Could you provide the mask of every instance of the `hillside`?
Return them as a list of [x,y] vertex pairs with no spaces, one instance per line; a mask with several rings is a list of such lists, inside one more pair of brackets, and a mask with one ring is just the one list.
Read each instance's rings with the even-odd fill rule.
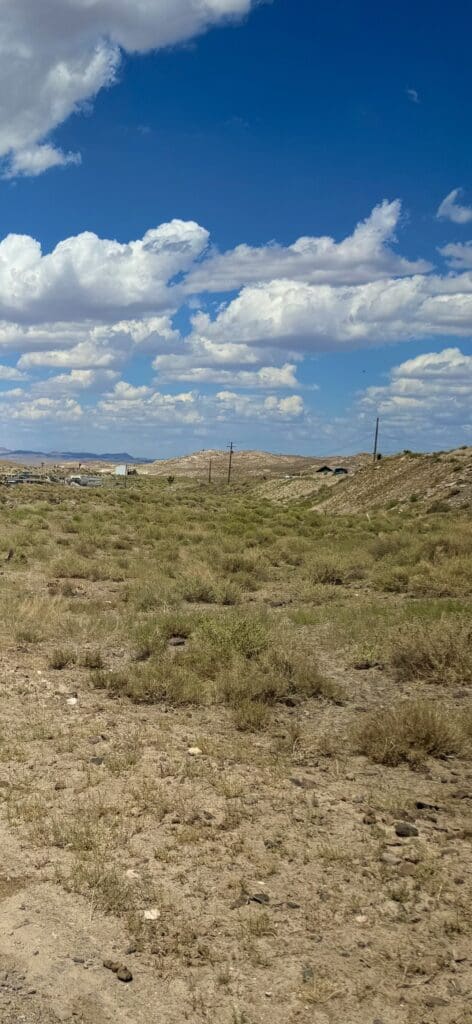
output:
[[[369,457],[364,455],[319,457],[275,454],[257,450],[235,451],[233,458],[233,479],[297,476],[303,474],[311,475],[321,466],[325,464],[333,467],[341,465],[352,469],[363,463]],[[147,475],[165,476],[170,475],[207,479],[210,459],[212,463],[212,475],[215,480],[224,478],[228,470],[228,450],[202,450],[189,455],[170,459],[159,460],[142,468],[140,472]]]
[[400,507],[416,502],[428,508],[439,502],[450,508],[460,509],[472,501],[472,447],[428,455],[404,454],[383,459],[375,465],[371,463],[360,468],[358,472],[338,485],[319,507],[325,512],[338,513],[349,513],[366,512],[377,507]]

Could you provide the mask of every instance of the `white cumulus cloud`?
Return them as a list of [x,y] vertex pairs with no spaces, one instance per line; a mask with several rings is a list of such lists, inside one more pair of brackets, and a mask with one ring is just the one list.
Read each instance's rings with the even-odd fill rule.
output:
[[440,219],[446,219],[458,224],[465,224],[472,221],[472,207],[460,204],[458,200],[462,193],[462,189],[456,188],[449,193],[441,203],[437,211],[437,217]]
[[146,232],[143,238],[125,244],[101,238],[89,231],[60,242],[51,253],[43,254],[39,242],[29,236],[8,234],[0,243],[0,318],[25,323],[92,318],[112,321],[138,313],[155,312],[168,308],[178,302],[178,285],[174,290],[167,284],[173,277],[187,270],[207,246],[208,232],[195,223],[176,220]]
[[384,386],[368,388],[361,399],[361,408],[380,414],[384,431],[393,433],[399,440],[411,438],[408,447],[413,447],[418,437],[429,447],[435,438],[440,444],[442,438],[470,439],[472,435],[472,356],[464,354],[459,348],[451,347],[436,353],[427,353],[406,361],[391,370],[389,383]]
[[357,225],[352,235],[339,242],[330,237],[303,237],[287,247],[272,243],[258,248],[242,245],[222,254],[214,252],[189,273],[185,289],[197,292],[201,291],[222,292],[233,290],[246,284],[266,282],[280,277],[309,283],[354,284],[390,277],[397,277],[426,272],[432,268],[425,260],[409,261],[397,254],[392,247],[401,215],[401,202],[397,200],[377,205],[366,220]]
[[99,91],[115,82],[123,53],[145,53],[185,41],[220,23],[248,14],[253,5],[252,0],[12,0],[2,0],[0,7],[0,156],[8,161],[8,174],[38,174],[53,166],[66,164],[79,158],[73,154],[63,154],[48,142],[48,135],[74,112],[93,100]]

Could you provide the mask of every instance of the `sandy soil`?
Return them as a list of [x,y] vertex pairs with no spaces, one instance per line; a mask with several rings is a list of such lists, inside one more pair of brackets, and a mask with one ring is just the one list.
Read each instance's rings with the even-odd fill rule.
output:
[[[52,673],[28,651],[14,646],[2,656],[1,850],[0,1021],[51,1024],[57,1020],[95,1024],[112,1019],[120,1024],[180,1024],[185,1021],[321,1024],[374,1024],[465,1024],[472,1020],[468,1002],[472,979],[470,927],[472,771],[458,760],[432,761],[414,773],[408,767],[384,768],[343,752],[342,736],[373,703],[390,702],[391,684],[377,669],[348,674],[342,664],[331,665],[356,700],[338,707],[315,701],[280,710],[270,735],[234,737],[225,711],[212,709],[169,711],[111,700],[90,689],[80,668]],[[122,838],[111,855],[119,884],[140,886],[139,911],[149,908],[146,892],[153,891],[152,908],[159,911],[150,949],[136,950],[122,921],[64,883],[75,851],[44,841],[44,823],[78,818],[103,800]],[[127,966],[134,979],[127,985],[102,965],[109,958]],[[130,736],[139,737],[137,764],[119,766]],[[399,820],[414,826],[419,835],[401,839],[395,834]],[[196,744],[203,753],[191,756],[187,751]],[[450,699],[460,706],[463,692]]]

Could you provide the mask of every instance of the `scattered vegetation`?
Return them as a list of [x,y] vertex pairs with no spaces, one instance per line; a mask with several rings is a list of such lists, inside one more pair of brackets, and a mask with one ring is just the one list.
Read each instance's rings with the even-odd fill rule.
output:
[[[370,1021],[382,1013],[376,994],[349,973],[349,957],[339,962],[349,978],[332,981],[312,963],[313,937],[331,951],[358,947],[362,927],[376,924],[381,970],[388,954],[397,992],[417,963],[423,909],[430,893],[439,911],[427,933],[428,959],[463,919],[461,871],[443,858],[461,835],[470,839],[460,773],[472,754],[472,719],[466,700],[472,677],[472,525],[467,510],[458,506],[432,511],[424,480],[409,484],[404,501],[388,499],[366,513],[324,514],[331,498],[300,497],[285,505],[275,503],[255,484],[211,485],[135,477],[125,488],[113,483],[96,491],[32,487],[1,495],[5,561],[0,581],[0,641],[4,671],[0,756],[0,814],[40,872],[98,915],[108,915],[111,935],[119,918],[143,971],[156,962],[156,977],[185,978],[185,1013],[191,1020],[231,1019],[232,1005],[244,990],[243,978],[264,976],[263,992],[283,992],[283,1019],[298,1019],[300,1008],[316,1006],[342,1020],[357,999]],[[402,846],[390,846],[398,818],[418,828]],[[400,930],[413,916],[416,928],[412,948]],[[250,1020],[242,1003],[233,1019]],[[199,1004],[202,973],[206,1004]],[[442,899],[451,918],[442,923]],[[269,1011],[257,1004],[254,1020]],[[420,465],[412,453],[403,462]]]
[[468,749],[468,739],[458,715],[452,712],[450,707],[441,703],[433,704],[425,700],[414,699],[398,703],[391,708],[375,710],[363,721],[356,734],[356,740],[359,752],[368,756],[375,762],[395,766],[402,762],[421,763],[428,755],[436,758],[465,753]]

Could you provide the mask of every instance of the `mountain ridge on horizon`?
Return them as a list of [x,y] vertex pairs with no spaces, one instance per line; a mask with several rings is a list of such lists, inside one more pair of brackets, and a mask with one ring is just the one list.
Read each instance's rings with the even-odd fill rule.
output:
[[153,462],[155,460],[147,458],[134,456],[126,452],[110,453],[74,452],[53,451],[47,452],[24,449],[9,449],[4,447],[0,447],[0,459],[8,459],[18,457],[22,458],[27,457],[41,458],[45,460],[81,462],[102,462],[144,464]]

